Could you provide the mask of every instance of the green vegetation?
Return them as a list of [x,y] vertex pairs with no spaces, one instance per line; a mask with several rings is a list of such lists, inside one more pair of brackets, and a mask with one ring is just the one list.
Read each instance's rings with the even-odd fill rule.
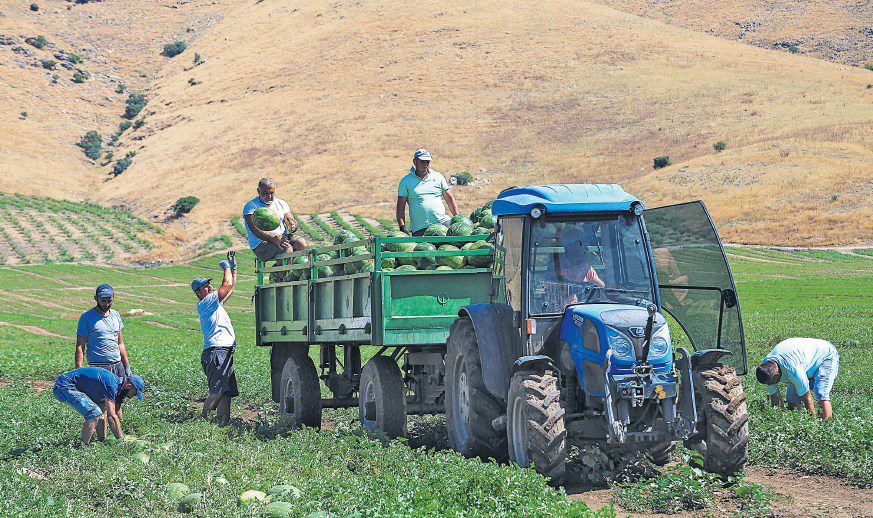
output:
[[184,196],[186,197],[179,198],[171,208],[174,212],[174,217],[179,217],[190,212],[199,202],[199,198],[192,196]]
[[185,41],[175,41],[175,42],[163,45],[163,55],[171,58],[176,56],[180,54],[186,50],[188,46]]
[[331,217],[336,224],[343,229],[350,232],[355,235],[359,239],[366,239],[366,236],[362,232],[355,228],[343,218],[341,214],[337,211],[332,211],[330,214]]
[[653,168],[658,169],[669,166],[671,164],[670,160],[668,156],[658,156],[653,159]]
[[34,38],[25,38],[25,42],[38,49],[42,49],[48,42],[44,36],[40,35]]
[[125,92],[126,88],[126,85],[123,83],[119,83],[116,87],[115,92],[120,94]]
[[132,126],[135,129],[137,129],[141,127],[145,124],[145,118],[140,118],[135,121]]
[[373,236],[383,236],[387,233],[385,231],[377,227],[371,223],[363,216],[357,213],[354,217],[363,228]]
[[54,70],[57,63],[57,62],[51,59],[44,59],[42,60],[41,61],[41,66],[46,69],[49,70]]
[[85,155],[92,160],[99,158],[102,152],[102,137],[96,130],[90,130],[83,136],[77,144],[78,147],[82,148]]
[[90,79],[90,75],[88,72],[79,70],[75,72],[72,77],[72,81],[75,83],[83,83],[89,79]]
[[240,216],[235,216],[231,218],[231,223],[234,228],[241,237],[247,238],[247,232],[243,221]]
[[201,248],[204,249],[214,250],[215,249],[225,249],[233,247],[233,241],[231,237],[227,235],[221,235],[209,239],[203,244]]
[[392,220],[380,218],[378,220],[382,228],[389,232],[398,230],[397,223]]
[[300,231],[307,235],[315,241],[320,241],[324,239],[324,235],[319,232],[306,223],[304,219],[295,213],[292,212],[292,214],[299,226]]
[[326,222],[317,214],[311,214],[310,219],[326,234],[332,238],[338,231]]
[[201,58],[200,54],[195,52],[193,60],[193,64],[196,65],[200,64],[201,62]]
[[873,71],[873,63],[868,63],[863,67],[868,70]]
[[469,171],[465,171],[455,174],[458,185],[465,185],[473,181],[474,177]]
[[135,151],[128,151],[123,158],[118,160],[113,167],[112,173],[116,176],[122,174],[132,163],[132,159],[136,153]]
[[139,114],[148,102],[146,98],[142,94],[136,93],[131,93],[126,102],[126,106],[124,116],[127,119],[133,119]]
[[67,56],[67,60],[71,63],[73,64],[77,64],[82,61],[82,58],[78,55],[74,53],[72,53]]
[[718,152],[722,151],[726,149],[727,145],[725,141],[720,140],[713,144],[713,146],[714,150]]

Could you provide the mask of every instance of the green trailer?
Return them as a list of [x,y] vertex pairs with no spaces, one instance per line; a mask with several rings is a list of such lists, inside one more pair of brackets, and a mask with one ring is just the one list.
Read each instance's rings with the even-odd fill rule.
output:
[[[277,256],[275,262],[256,262],[257,284],[255,294],[257,346],[271,346],[271,378],[273,399],[279,403],[280,413],[292,426],[320,426],[322,408],[358,407],[364,427],[398,437],[406,432],[406,415],[444,412],[444,360],[450,328],[464,306],[491,301],[501,290],[501,251],[485,245],[462,250],[463,245],[489,238],[489,236],[385,237],[341,243]],[[362,346],[374,347],[372,357],[362,366]],[[440,263],[453,263],[461,269],[435,268]],[[320,381],[324,382],[331,396],[323,398]],[[455,246],[429,251],[427,242],[435,248],[447,244]],[[392,263],[402,263],[395,269],[387,267]],[[320,358],[317,368],[311,356]],[[314,346],[319,354],[309,354]],[[427,269],[405,266],[416,264]]]

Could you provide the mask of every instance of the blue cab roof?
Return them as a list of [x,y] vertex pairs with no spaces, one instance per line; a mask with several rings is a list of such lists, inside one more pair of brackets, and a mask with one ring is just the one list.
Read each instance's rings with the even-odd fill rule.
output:
[[497,215],[510,215],[529,214],[532,208],[538,205],[545,207],[546,214],[562,214],[625,211],[630,210],[631,205],[636,202],[642,203],[638,198],[625,192],[621,186],[616,184],[555,184],[549,185],[513,187],[502,192],[492,206],[492,214]]

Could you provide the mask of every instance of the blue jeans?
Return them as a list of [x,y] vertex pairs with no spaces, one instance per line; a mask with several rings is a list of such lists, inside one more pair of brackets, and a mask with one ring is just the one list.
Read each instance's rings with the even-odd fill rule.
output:
[[82,415],[86,421],[94,420],[103,413],[99,406],[95,403],[85,394],[79,391],[74,387],[56,384],[53,390],[54,395],[56,399],[69,405]]
[[[809,378],[809,386],[818,401],[831,401],[830,395],[833,385],[838,373],[839,365],[839,355],[834,352],[833,356],[826,358],[819,367],[814,377]],[[793,385],[789,383],[786,395],[787,402],[791,404],[801,404],[801,398],[796,392]]]

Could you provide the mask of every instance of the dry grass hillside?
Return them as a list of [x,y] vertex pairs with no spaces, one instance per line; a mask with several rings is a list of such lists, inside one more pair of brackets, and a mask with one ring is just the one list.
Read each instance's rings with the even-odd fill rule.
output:
[[[491,183],[455,189],[465,212],[512,184],[552,182],[620,182],[652,204],[700,197],[707,201],[724,238],[737,242],[794,245],[870,244],[873,182],[873,74],[863,69],[755,47],[628,14],[598,4],[575,1],[416,2],[414,6],[385,1],[311,0],[306,2],[267,0],[215,6],[214,26],[200,31],[187,52],[169,61],[162,57],[147,88],[146,123],[114,153],[138,152],[128,170],[87,195],[130,206],[136,213],[160,219],[179,196],[195,194],[203,201],[182,222],[196,241],[228,230],[228,220],[253,195],[257,178],[268,174],[280,180],[279,192],[300,214],[340,209],[391,218],[397,182],[409,167],[412,150],[425,145],[435,156],[434,168],[443,172],[472,171]],[[4,111],[1,146],[7,147],[6,135],[25,124],[13,109],[11,122]],[[175,18],[176,29],[149,41],[150,57],[186,25]],[[0,162],[0,171],[19,180],[21,168],[7,158]],[[675,165],[653,172],[652,157],[668,154]],[[55,113],[61,124],[73,124],[70,143],[91,121],[72,123]],[[717,154],[712,145],[725,140],[728,149]],[[115,1],[89,5],[112,11]],[[192,69],[193,52],[206,61]],[[59,156],[69,151],[46,148]],[[42,173],[52,179],[58,169]]]
[[728,2],[707,0],[596,0],[600,3],[634,14],[762,47],[807,55],[846,64],[861,66],[873,62],[873,8],[869,0],[808,0],[796,1],[734,0]]

